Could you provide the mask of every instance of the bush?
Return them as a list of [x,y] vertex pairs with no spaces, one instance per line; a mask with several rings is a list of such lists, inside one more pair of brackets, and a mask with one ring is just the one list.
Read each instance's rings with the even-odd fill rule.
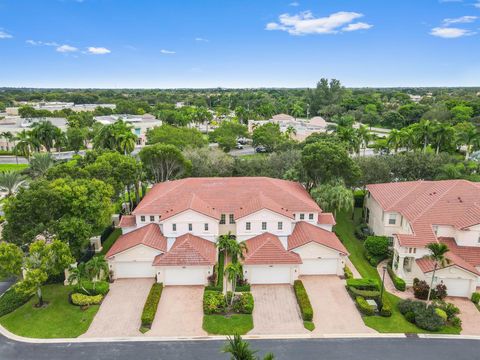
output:
[[157,310],[158,304],[160,300],[163,289],[163,283],[154,283],[151,288],[145,303],[142,313],[141,317],[141,321],[142,327],[150,328],[154,320]]
[[205,289],[207,291],[212,291],[221,292],[223,291],[223,287],[219,286],[206,286]]
[[221,292],[205,290],[203,298],[203,308],[204,314],[208,315],[213,314],[222,314],[226,312],[227,304],[226,300],[224,296]]
[[413,287],[414,295],[417,298],[422,300],[426,300],[428,296],[428,293],[430,288],[426,281],[421,281],[417,279],[419,281],[414,281]]
[[243,285],[238,285],[235,287],[235,291],[238,292],[250,292],[251,289],[250,284],[247,284]]
[[0,298],[0,317],[9,313],[15,310],[19,307],[28,302],[32,295],[30,294],[26,294],[21,292],[17,292],[16,289],[17,287],[14,285],[3,294]]
[[103,299],[103,295],[96,295],[92,296],[86,295],[79,293],[74,293],[72,294],[71,295],[71,300],[72,304],[79,306],[97,305],[100,304]]
[[361,224],[356,226],[354,231],[357,238],[363,241],[364,240],[369,236],[373,235],[367,224],[363,223]]
[[444,321],[445,322],[447,321],[448,317],[447,318],[447,313],[443,310],[439,308],[435,308],[435,311],[437,315],[441,317]]
[[363,208],[364,201],[366,193],[366,191],[360,190],[355,190],[354,195],[354,207],[357,208]]
[[353,274],[349,267],[345,265],[344,270],[343,268],[344,272],[345,279],[351,279],[353,278]]
[[377,292],[380,288],[379,283],[377,279],[367,278],[363,278],[361,279],[348,279],[347,282],[347,286],[362,290],[377,290]]
[[95,295],[101,295],[105,296],[108,293],[109,289],[109,283],[106,281],[99,281],[94,284],[93,282],[89,281],[83,281],[79,284],[75,285],[74,289],[74,293],[78,293],[86,295],[94,296]]
[[407,321],[411,323],[415,323],[415,313],[412,311],[408,311],[410,312],[407,312],[404,316]]
[[245,292],[240,294],[236,295],[233,303],[233,310],[237,313],[248,314],[252,314],[254,306],[254,301],[253,296],[250,292]]
[[302,316],[303,321],[312,321],[313,317],[313,309],[310,302],[308,295],[301,280],[295,280],[294,285],[294,290],[300,309]]
[[388,256],[389,248],[389,241],[387,237],[383,236],[368,236],[364,243],[365,249],[370,256],[377,258],[381,258],[381,257],[385,258]]
[[218,256],[217,273],[217,281],[216,285],[222,289],[221,292],[223,289],[224,269],[224,261],[225,261],[224,257],[225,255],[223,251],[221,253],[220,251]]
[[394,285],[397,290],[404,291],[406,290],[406,285],[405,281],[396,275],[391,267],[392,266],[387,266],[387,270]]
[[437,314],[436,309],[432,306],[431,306],[421,311],[417,311],[415,314],[415,322],[417,326],[423,329],[430,331],[437,331],[441,329],[445,325],[445,321]]
[[355,298],[357,306],[362,314],[369,316],[374,315],[375,312],[373,307],[367,303],[367,302],[364,297],[358,296]]
[[460,318],[459,317],[455,317],[450,320],[451,325],[458,328],[461,328],[462,322]]
[[426,308],[426,304],[424,302],[409,299],[401,301],[400,301],[398,305],[398,308],[401,314],[405,315],[406,313],[411,312],[415,313],[418,311],[424,310]]
[[392,316],[392,306],[387,296],[385,294],[381,302],[381,308],[379,312],[380,316],[384,317],[388,317]]
[[434,298],[442,300],[447,296],[447,288],[445,284],[441,283],[435,287],[434,291],[432,291],[433,295],[432,294],[433,298]]
[[472,293],[471,297],[471,301],[476,304],[479,304],[480,300],[480,293],[474,292],[476,293]]
[[444,311],[447,315],[447,320],[450,321],[460,313],[460,309],[453,304],[451,303],[447,303],[443,301],[438,301],[438,300],[433,303],[435,307],[440,309]]
[[358,296],[364,297],[366,299],[378,299],[380,296],[380,291],[376,290],[363,290],[355,288],[351,286],[346,288],[348,289],[348,290],[353,296],[355,298]]

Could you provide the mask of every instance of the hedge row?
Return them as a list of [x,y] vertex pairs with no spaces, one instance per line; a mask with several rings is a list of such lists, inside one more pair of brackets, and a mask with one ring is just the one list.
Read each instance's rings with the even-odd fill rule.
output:
[[406,284],[404,280],[396,275],[390,265],[387,268],[388,274],[389,274],[396,289],[400,291],[405,291],[406,287]]
[[221,314],[225,313],[227,307],[227,303],[225,297],[221,291],[217,291],[205,290],[203,298],[203,308],[204,314],[208,315],[213,314]]
[[79,306],[97,305],[101,303],[103,299],[103,295],[97,295],[91,296],[78,293],[75,293],[71,294],[71,300],[72,304]]
[[156,283],[152,285],[144,306],[141,318],[142,327],[150,328],[154,320],[157,310],[158,304],[160,300],[163,288],[163,283]]
[[28,302],[32,295],[16,291],[16,286],[14,285],[3,294],[0,298],[0,317],[9,313],[15,310],[19,307]]
[[373,291],[377,290],[377,292],[380,288],[379,283],[377,279],[367,278],[363,278],[361,279],[348,279],[347,281],[347,285],[348,287],[352,287],[361,290],[369,290]]
[[355,300],[358,308],[362,314],[369,316],[371,316],[375,314],[375,311],[373,307],[367,303],[367,301],[361,296],[357,296]]
[[294,290],[296,297],[297,301],[299,305],[303,320],[306,321],[312,321],[313,317],[313,309],[310,302],[308,295],[301,280],[294,280]]
[[471,297],[471,301],[476,304],[479,304],[480,298],[480,293],[476,292],[474,293],[472,293]]
[[343,268],[344,272],[345,279],[351,279],[353,278],[353,274],[349,267],[346,264],[344,268],[344,270]]
[[216,285],[222,289],[220,291],[224,290],[223,289],[224,269],[225,255],[223,251],[221,251],[218,256],[217,273],[217,281]]
[[250,284],[245,284],[247,285],[240,285],[242,286],[237,285],[235,288],[235,292],[250,292],[251,289]]
[[378,299],[380,296],[380,291],[374,290],[363,290],[355,288],[355,287],[350,286],[346,288],[353,296],[355,298],[358,296],[364,297],[366,299]]
[[105,296],[109,291],[109,283],[106,281],[99,281],[95,283],[94,283],[90,281],[82,281],[82,282],[74,286],[74,293],[77,293],[90,296],[101,295]]

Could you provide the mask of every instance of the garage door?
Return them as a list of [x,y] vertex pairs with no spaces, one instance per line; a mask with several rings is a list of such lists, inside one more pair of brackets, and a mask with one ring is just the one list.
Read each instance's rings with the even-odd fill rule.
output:
[[249,281],[252,284],[274,284],[291,283],[291,268],[283,266],[256,266],[254,267],[248,267],[248,271],[250,272]]
[[197,267],[198,268],[184,267],[186,268],[178,267],[180,268],[174,267],[176,268],[165,268],[164,273],[164,285],[204,285],[206,281],[205,274],[205,270]]
[[445,279],[439,278],[439,281],[443,281],[447,288],[447,292],[448,296],[470,297],[471,293],[470,286],[470,280],[464,279]]
[[309,275],[336,274],[339,259],[335,258],[333,259],[302,259],[303,264],[299,266],[300,275]]
[[136,278],[155,277],[155,268],[153,267],[151,262],[117,262],[115,266],[116,271],[115,278]]

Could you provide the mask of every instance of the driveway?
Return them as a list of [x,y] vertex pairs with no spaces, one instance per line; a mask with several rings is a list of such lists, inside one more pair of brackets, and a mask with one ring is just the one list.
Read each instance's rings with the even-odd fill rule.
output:
[[87,331],[82,337],[116,337],[135,336],[142,335],[139,331],[141,323],[141,314],[147,297],[154,280],[149,278],[140,278],[136,279],[120,279],[111,284],[110,289],[92,323]]
[[270,334],[274,335],[287,334],[300,334],[309,332],[304,328],[297,302],[291,285],[251,285],[251,291],[255,302],[253,314],[254,328],[249,334]]
[[314,334],[336,334],[375,333],[375,331],[365,325],[354,303],[348,294],[345,288],[345,282],[337,276],[332,276],[327,275],[323,276],[302,276],[301,279],[307,291],[314,313],[313,321],[315,324]]
[[445,300],[452,303],[460,309],[460,313],[459,316],[462,321],[462,328],[461,335],[480,335],[480,311],[476,307],[469,299],[453,297],[449,297]]
[[163,290],[154,321],[151,330],[146,333],[147,336],[203,336],[208,334],[202,329],[203,317],[203,298],[204,286],[166,286]]

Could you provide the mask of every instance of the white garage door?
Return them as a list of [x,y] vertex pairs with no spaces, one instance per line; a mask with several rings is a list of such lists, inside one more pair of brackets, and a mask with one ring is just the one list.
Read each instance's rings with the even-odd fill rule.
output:
[[204,285],[206,281],[205,274],[205,269],[200,268],[184,267],[177,267],[173,268],[164,268],[164,285]]
[[300,275],[312,275],[333,274],[337,274],[338,258],[332,259],[302,259],[303,264],[299,266]]
[[443,281],[447,288],[447,292],[448,296],[470,297],[471,295],[470,284],[470,280],[464,279],[445,279],[439,278],[439,281]]
[[253,266],[248,268],[249,274],[249,282],[252,284],[274,284],[291,283],[291,268],[283,266]]
[[155,277],[155,268],[153,267],[151,262],[117,262],[115,266],[116,271],[115,278],[136,278]]

